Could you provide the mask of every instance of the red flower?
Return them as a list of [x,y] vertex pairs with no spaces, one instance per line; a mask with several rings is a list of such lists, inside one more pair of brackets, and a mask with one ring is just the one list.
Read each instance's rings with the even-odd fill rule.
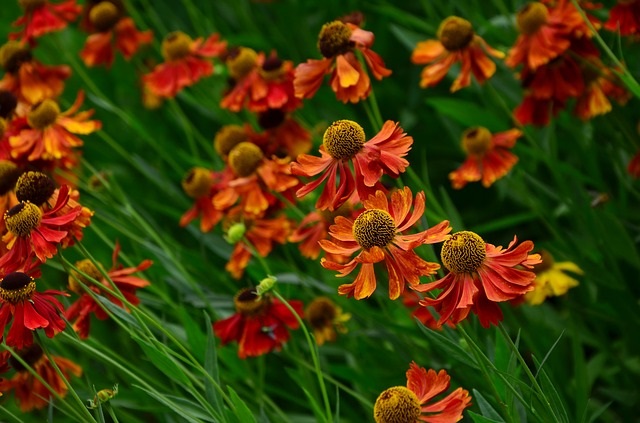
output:
[[458,388],[438,401],[429,404],[435,397],[444,393],[450,387],[450,377],[445,370],[436,371],[431,369],[427,370],[412,362],[406,374],[407,380],[406,388],[402,386],[392,387],[382,392],[376,401],[374,408],[374,416],[376,423],[387,423],[396,422],[417,423],[421,422],[434,423],[455,423],[462,419],[463,410],[471,405],[471,397],[468,391],[462,388]]
[[341,285],[338,289],[340,295],[354,296],[358,300],[369,297],[375,291],[377,282],[374,267],[374,263],[385,262],[389,277],[389,299],[396,299],[403,293],[406,283],[415,288],[420,282],[420,277],[431,275],[441,266],[435,263],[426,262],[415,253],[414,249],[423,244],[429,244],[443,241],[451,229],[448,221],[444,221],[429,229],[412,235],[401,234],[410,228],[422,217],[425,206],[425,193],[418,193],[413,203],[413,211],[410,215],[413,197],[410,188],[405,187],[392,193],[390,204],[386,196],[382,191],[378,191],[363,202],[365,209],[355,221],[341,216],[335,217],[335,224],[329,228],[330,235],[341,243],[324,240],[319,241],[320,245],[326,252],[349,258],[355,253],[359,252],[357,256],[344,264],[335,262],[323,257],[321,266],[339,272],[338,277],[344,277],[362,265],[353,283]]
[[452,85],[450,90],[454,92],[470,85],[472,72],[479,83],[483,83],[495,73],[496,67],[495,63],[487,57],[486,53],[496,58],[503,58],[505,54],[490,47],[482,38],[475,34],[471,22],[456,16],[450,16],[441,23],[437,33],[439,40],[429,40],[418,43],[412,54],[411,61],[415,64],[427,64],[421,74],[420,86],[424,88],[437,85],[446,75],[451,67],[457,62],[461,62],[461,72]]
[[521,104],[513,112],[515,119],[521,124],[532,124],[538,126],[546,126],[549,122],[552,116],[556,116],[564,107],[565,102],[557,100],[553,98],[547,99],[540,99],[530,95],[525,95]]
[[599,115],[606,114],[612,110],[612,105],[609,98],[615,99],[620,105],[624,105],[629,99],[631,95],[624,87],[612,70],[607,67],[598,59],[593,59],[586,64],[584,68],[585,88],[578,97],[575,105],[574,114],[583,120],[587,120]]
[[[291,169],[293,174],[308,177],[322,174],[319,179],[308,183],[297,191],[297,196],[302,197],[313,191],[326,180],[323,190],[316,203],[316,208],[323,210],[328,209],[332,211],[340,207],[356,190],[360,199],[365,199],[376,191],[384,189],[379,181],[383,174],[396,178],[404,172],[409,163],[405,158],[413,142],[413,138],[405,134],[397,122],[386,121],[379,133],[371,139],[365,142],[365,133],[360,125],[350,120],[340,120],[333,123],[324,133],[323,144],[320,150],[321,158],[304,154],[299,155],[296,162],[292,163]],[[348,163],[353,162],[355,177]],[[339,176],[339,183],[335,180]]]
[[312,98],[322,83],[325,74],[331,74],[330,83],[332,89],[340,101],[356,103],[367,98],[371,90],[370,79],[365,69],[363,69],[355,54],[355,50],[359,51],[370,68],[375,78],[379,80],[391,74],[390,70],[385,68],[384,63],[380,57],[370,49],[374,41],[374,36],[372,32],[362,30],[356,25],[339,21],[334,21],[323,25],[318,38],[318,47],[324,58],[320,60],[309,59],[306,63],[299,64],[295,70],[294,88],[296,97],[301,98]]
[[[150,43],[153,37],[152,32],[148,31],[141,32],[136,29],[135,24],[131,18],[123,16],[124,11],[115,4],[109,1],[102,1],[89,8],[86,21],[88,29],[92,34],[88,38],[80,55],[85,65],[90,66],[104,65],[110,68],[114,59],[114,47],[122,53],[128,61],[137,51],[141,45]],[[115,46],[113,41],[115,37]]]
[[636,179],[640,178],[640,152],[637,152],[631,159],[628,164],[627,169],[627,170],[630,175],[631,176]]
[[67,204],[69,200],[69,189],[65,184],[60,189],[55,205],[51,209],[44,211],[29,201],[23,201],[6,212],[4,218],[8,231],[2,239],[10,250],[0,258],[0,268],[5,272],[16,270],[21,267],[32,254],[36,255],[40,261],[44,262],[56,254],[60,243],[68,234],[70,225],[82,212],[82,207],[78,206],[64,214],[59,213]]
[[223,218],[224,213],[213,206],[213,196],[220,190],[224,188],[233,175],[229,172],[215,172],[205,168],[197,167],[190,170],[182,181],[182,187],[189,197],[195,200],[194,205],[187,211],[182,216],[180,220],[180,226],[184,227],[199,216],[201,217],[200,228],[201,232],[208,232]]
[[434,306],[440,317],[438,324],[440,325],[448,321],[457,324],[466,318],[470,310],[477,314],[483,327],[488,327],[502,320],[502,312],[496,303],[514,299],[534,289],[533,282],[536,276],[532,271],[526,270],[541,262],[540,254],[528,254],[533,248],[532,241],[526,241],[516,246],[517,238],[512,241],[506,249],[486,243],[477,234],[463,230],[452,235],[444,242],[441,253],[441,258],[444,265],[450,272],[444,277],[434,282],[412,287],[419,292],[430,292],[436,289],[442,289],[436,299],[426,297],[419,303],[424,306]]
[[[131,275],[134,273],[146,270],[153,264],[151,260],[144,260],[138,266],[125,268],[117,262],[120,249],[120,245],[116,242],[112,257],[112,266],[106,273],[109,279],[106,279],[103,274],[90,259],[85,259],[75,263],[77,269],[109,289],[113,289],[114,285],[130,304],[137,305],[140,301],[136,294],[137,289],[150,285],[150,281]],[[98,295],[104,295],[103,291],[84,275],[72,269],[69,278],[69,289],[81,295],[65,312],[65,318],[72,323],[72,327],[78,334],[83,339],[88,337],[90,328],[90,314],[95,314],[98,319],[103,320],[108,318],[108,314],[103,310],[103,306],[97,303],[93,296],[86,292],[79,284],[81,283]],[[109,294],[105,294],[109,301],[123,308],[127,309],[121,300]]]
[[34,278],[23,272],[13,272],[5,275],[0,281],[0,339],[4,333],[6,326],[11,324],[5,341],[7,345],[14,346],[20,349],[33,343],[33,331],[40,328],[44,329],[46,335],[50,338],[65,328],[65,321],[60,317],[60,313],[64,311],[63,305],[55,296],[69,296],[65,292],[54,290],[47,290],[41,293],[36,290],[36,283]]
[[25,26],[20,32],[10,34],[10,39],[22,39],[34,45],[34,39],[48,33],[62,30],[81,13],[82,7],[76,4],[76,0],[71,0],[58,4],[53,4],[46,0],[21,0],[20,3],[24,8],[25,14],[14,22],[12,26]]
[[185,33],[178,31],[167,34],[162,44],[162,51],[165,62],[156,66],[151,73],[143,76],[143,82],[153,94],[161,97],[172,98],[185,87],[193,85],[203,77],[211,75],[213,71],[213,64],[204,58],[217,57],[226,50],[226,42],[219,40],[219,34],[214,34],[205,40],[201,38],[193,40]]
[[640,33],[640,0],[618,0],[617,4],[609,11],[609,19],[604,23],[604,28],[611,31],[619,31],[622,36],[628,36],[638,34]]
[[312,145],[311,134],[304,128],[290,115],[279,109],[269,109],[258,114],[258,123],[265,130],[260,133],[254,132],[249,126],[247,130],[249,138],[264,151],[265,156],[270,157],[274,155],[280,157],[288,156],[295,160],[301,154],[307,153],[310,149]]
[[[57,356],[52,356],[55,368],[40,346],[35,344],[28,348],[16,353],[27,363],[39,377],[35,376],[14,357],[9,357],[8,362],[16,372],[11,379],[0,380],[0,392],[7,392],[14,389],[16,399],[19,404],[21,411],[26,412],[36,409],[40,409],[50,404],[52,394],[46,386],[41,382],[40,378],[58,394],[63,398],[67,393],[69,388],[65,381],[71,374],[77,377],[82,375],[82,368],[68,359]],[[8,355],[8,351],[2,354]],[[58,368],[62,375],[58,374]]]
[[[297,329],[299,325],[297,318],[287,307],[278,300],[265,296],[259,297],[254,290],[246,288],[237,293],[234,299],[236,313],[226,319],[213,323],[213,329],[215,333],[221,340],[223,345],[233,341],[238,341],[238,357],[243,358],[259,356],[275,350],[280,350],[282,346],[289,338],[289,333],[287,329]],[[301,301],[292,300],[288,302],[300,317],[303,313],[303,305]]]
[[456,170],[449,174],[449,178],[452,182],[453,187],[457,189],[463,188],[467,183],[482,180],[482,184],[486,188],[490,186],[498,179],[506,175],[519,159],[509,151],[515,145],[516,141],[522,134],[520,130],[514,129],[492,135],[485,127],[475,127],[464,131],[462,138],[462,147],[468,156],[467,160]]

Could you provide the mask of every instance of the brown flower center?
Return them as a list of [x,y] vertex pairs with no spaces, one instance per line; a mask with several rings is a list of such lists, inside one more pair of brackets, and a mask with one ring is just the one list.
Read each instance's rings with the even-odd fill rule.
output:
[[322,329],[332,325],[338,313],[335,305],[333,301],[326,297],[318,297],[309,304],[305,310],[305,317],[313,329]]
[[189,197],[196,199],[203,197],[209,194],[213,183],[213,177],[211,171],[208,169],[200,167],[195,167],[188,172],[182,181],[182,188]]
[[542,250],[538,253],[541,255],[542,262],[534,267],[532,271],[536,274],[542,273],[550,269],[554,266],[555,261],[552,256],[547,250]]
[[265,79],[269,81],[277,80],[283,76],[284,72],[284,62],[276,55],[272,55],[266,59],[259,70],[260,75]]
[[440,25],[437,31],[437,35],[440,41],[447,50],[454,51],[462,49],[468,46],[474,38],[474,31],[470,22],[462,18],[455,16],[448,16]]
[[548,9],[543,3],[537,2],[530,2],[523,7],[517,14],[516,18],[516,22],[519,32],[526,35],[530,35],[538,31],[548,20]]
[[396,226],[393,219],[389,213],[383,210],[377,209],[372,209],[362,212],[354,222],[352,232],[355,239],[361,247],[367,250],[375,246],[382,247],[389,245],[396,235]]
[[460,231],[450,236],[443,244],[441,252],[441,259],[445,267],[455,274],[469,273],[474,273],[483,263],[486,257],[486,244],[482,238],[473,232],[467,231]]
[[0,298],[8,303],[15,304],[29,300],[35,290],[36,285],[33,278],[21,272],[13,272],[6,275],[0,282]]
[[225,125],[217,132],[214,138],[214,148],[221,157],[226,157],[233,148],[238,144],[249,139],[244,127],[239,125]]
[[25,10],[32,10],[45,4],[47,0],[18,0],[19,5]]
[[396,386],[383,391],[378,397],[374,406],[374,418],[376,423],[416,423],[421,414],[421,409],[419,400],[414,392],[402,386]]
[[234,300],[235,308],[237,312],[245,316],[253,316],[261,313],[264,307],[268,305],[268,298],[264,296],[258,296],[254,289],[250,288],[244,288],[235,295]]
[[11,92],[6,90],[0,90],[0,118],[7,118],[11,117],[17,106],[17,99],[15,95]]
[[340,21],[334,21],[323,25],[319,34],[317,45],[322,55],[326,58],[332,58],[338,55],[348,53],[352,48],[353,44],[350,40],[352,33],[351,29],[344,23]]
[[236,175],[242,177],[248,176],[254,173],[264,157],[261,149],[253,143],[249,142],[241,142],[230,151],[228,158],[229,165]]
[[188,35],[180,31],[176,31],[168,34],[164,39],[162,43],[162,54],[165,60],[170,62],[179,60],[187,56],[191,53],[192,38]]
[[32,57],[30,49],[25,45],[17,41],[9,41],[0,48],[0,66],[7,72],[13,74],[17,73],[21,65],[25,62],[30,61]]
[[361,149],[365,142],[365,134],[363,128],[355,122],[350,120],[338,120],[330,125],[325,132],[323,138],[323,144],[326,151],[334,158],[338,160],[347,160],[353,158]]
[[269,109],[265,111],[258,114],[258,123],[262,129],[272,129],[276,128],[281,125],[284,121],[286,116],[285,112],[280,109]]
[[14,189],[16,182],[20,175],[20,171],[16,164],[12,162],[5,160],[0,160],[0,195],[4,195],[10,191]]
[[256,51],[250,48],[240,47],[232,50],[227,57],[226,62],[230,76],[236,81],[243,78],[256,67],[257,59],[257,55]]
[[68,279],[68,283],[69,289],[78,294],[82,294],[85,292],[79,284],[81,283],[87,286],[92,286],[94,283],[81,273],[83,273],[97,281],[101,281],[103,277],[103,274],[90,259],[83,259],[75,263],[75,267],[79,270],[71,269]]
[[42,212],[39,207],[27,201],[25,201],[18,204],[5,212],[4,218],[7,229],[14,234],[18,236],[26,236],[30,235],[32,231],[39,226],[42,218]]
[[16,196],[19,201],[28,201],[38,206],[42,205],[51,197],[55,190],[55,184],[51,177],[41,172],[35,171],[28,171],[19,177],[15,186]]
[[492,135],[490,131],[483,127],[476,127],[466,130],[463,134],[461,143],[462,147],[466,154],[476,156],[483,156],[490,148],[492,144]]
[[60,113],[60,109],[57,103],[51,99],[46,99],[33,107],[27,115],[27,122],[32,128],[41,130],[55,123]]
[[[44,355],[42,348],[37,344],[32,344],[32,345],[16,352],[19,357],[27,364],[32,368],[34,368],[34,366]],[[18,372],[27,371],[28,369],[19,361],[13,356],[11,356],[8,361],[9,365]]]
[[111,30],[121,17],[120,11],[116,5],[109,1],[102,1],[91,8],[89,15],[89,19],[92,25],[100,32]]

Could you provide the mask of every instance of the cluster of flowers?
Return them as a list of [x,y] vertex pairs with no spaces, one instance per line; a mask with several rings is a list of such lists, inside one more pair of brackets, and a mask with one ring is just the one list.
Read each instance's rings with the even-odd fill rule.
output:
[[66,310],[60,297],[70,297],[69,293],[51,289],[39,291],[42,264],[83,238],[83,231],[90,223],[94,212],[81,204],[73,173],[77,166],[83,141],[79,136],[91,134],[101,128],[101,121],[91,120],[94,111],[80,111],[84,97],[83,91],[78,92],[74,105],[62,112],[58,100],[64,91],[65,81],[72,74],[68,65],[51,66],[40,63],[34,56],[37,46],[37,39],[47,33],[64,29],[68,23],[84,13],[83,26],[92,33],[80,55],[87,65],[112,64],[114,46],[128,58],[137,50],[139,43],[150,42],[150,34],[136,32],[132,19],[124,17],[124,8],[121,2],[90,2],[84,8],[71,1],[55,4],[44,1],[21,1],[25,14],[14,23],[22,30],[10,35],[10,40],[0,47],[0,66],[4,72],[0,85],[0,227],[2,235],[0,246],[0,340],[13,349],[12,355],[8,350],[0,352],[0,374],[13,369],[14,373],[10,379],[0,380],[0,393],[13,390],[23,411],[45,407],[51,394],[41,378],[59,395],[64,396],[68,388],[52,364],[51,359],[65,377],[83,373],[79,366],[66,358],[55,356],[48,357],[33,334],[40,328],[49,339],[60,333],[69,321],[82,339],[89,336],[91,314],[105,320],[108,316],[95,295],[101,295],[120,307],[139,304],[135,291],[148,285],[148,281],[131,275],[149,267],[151,262],[146,260],[137,266],[126,268],[117,262],[119,247],[116,242],[112,267],[106,271],[100,264],[88,259],[78,261],[70,272],[68,289],[78,296]]

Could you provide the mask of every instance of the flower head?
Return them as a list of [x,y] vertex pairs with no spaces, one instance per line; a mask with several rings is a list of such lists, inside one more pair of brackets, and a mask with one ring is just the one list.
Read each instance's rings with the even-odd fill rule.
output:
[[502,313],[496,303],[513,299],[534,289],[535,274],[530,269],[541,261],[539,254],[528,254],[533,248],[532,241],[526,241],[516,246],[517,238],[512,241],[506,249],[488,244],[476,233],[468,231],[453,233],[444,243],[441,252],[442,263],[450,271],[446,276],[434,282],[413,287],[418,292],[430,292],[436,289],[441,289],[436,298],[426,297],[419,303],[424,306],[434,306],[440,316],[439,325],[449,321],[454,325],[465,319],[470,311],[476,313],[485,328],[502,320]]
[[412,54],[411,60],[415,64],[423,64],[427,65],[422,71],[420,84],[423,88],[437,85],[446,75],[451,67],[457,62],[461,62],[461,73],[455,80],[451,88],[452,93],[471,84],[471,73],[481,84],[495,73],[496,65],[487,57],[486,53],[497,58],[504,58],[503,53],[490,47],[483,39],[476,34],[470,22],[457,16],[450,16],[441,23],[437,33],[439,40],[429,40],[418,43]]
[[564,295],[569,289],[578,286],[579,282],[574,278],[570,276],[566,272],[582,275],[584,273],[574,262],[556,262],[551,254],[548,251],[544,250],[540,252],[542,261],[540,264],[534,267],[533,271],[536,275],[534,282],[534,290],[526,293],[524,298],[528,304],[535,305],[539,305],[548,297]]
[[232,175],[228,172],[215,172],[205,168],[200,167],[196,167],[189,170],[182,181],[182,187],[186,194],[195,201],[193,206],[183,214],[180,220],[180,226],[184,227],[200,215],[200,228],[202,232],[208,232],[223,218],[224,213],[213,206],[213,196],[221,189],[225,186],[227,181]]
[[462,419],[463,410],[471,405],[471,398],[468,391],[462,388],[458,388],[449,394],[435,402],[429,404],[435,397],[444,393],[450,387],[450,377],[445,370],[436,371],[431,369],[427,370],[412,362],[406,374],[407,380],[407,386],[396,386],[383,391],[378,397],[374,406],[374,418],[376,423],[454,423]]
[[[433,274],[440,266],[435,263],[426,262],[415,253],[414,249],[423,244],[429,244],[443,241],[451,229],[447,220],[429,229],[412,235],[402,233],[411,228],[423,215],[425,204],[424,192],[418,193],[414,201],[411,191],[408,187],[392,192],[390,203],[383,191],[378,191],[363,202],[365,210],[354,220],[341,216],[335,217],[335,224],[329,228],[329,234],[341,243],[325,240],[319,241],[320,245],[327,253],[335,254],[351,260],[345,263],[338,263],[325,258],[321,260],[322,267],[340,272],[338,277],[345,277],[361,265],[360,271],[352,283],[341,285],[337,291],[342,295],[353,296],[357,299],[367,298],[375,291],[377,282],[374,270],[374,263],[385,262],[389,277],[389,298],[396,299],[403,293],[406,283],[415,288],[420,282],[420,277]],[[349,259],[357,251],[358,255],[354,259]]]
[[[327,181],[316,203],[316,209],[334,211],[343,204],[357,191],[359,198],[364,199],[378,190],[384,190],[380,181],[383,174],[396,178],[405,171],[409,163],[405,158],[413,143],[413,138],[405,134],[397,122],[386,121],[379,133],[370,140],[366,140],[364,130],[358,123],[348,120],[339,120],[330,125],[324,133],[322,146],[320,150],[321,158],[304,154],[299,155],[296,162],[292,163],[292,174],[309,177],[321,174],[319,178],[305,185],[296,192],[297,196],[302,197],[313,191],[325,181]],[[348,163],[353,163],[355,175]]]
[[20,39],[33,44],[35,39],[45,34],[65,29],[70,22],[76,19],[82,10],[81,6],[76,4],[76,0],[68,0],[58,4],[52,3],[47,0],[18,0],[24,11],[24,15],[14,22],[12,26],[24,26],[20,32],[10,34],[10,39]]
[[301,154],[307,153],[312,146],[311,135],[291,114],[286,113],[280,109],[268,109],[258,114],[258,124],[265,130],[258,133],[248,128],[248,133],[250,138],[253,142],[261,147],[267,157],[275,156],[279,157],[283,157],[287,156],[295,160]]
[[[283,344],[288,340],[290,335],[287,329],[297,329],[299,325],[297,318],[282,302],[267,295],[258,296],[254,290],[246,288],[239,291],[234,298],[235,314],[227,318],[214,323],[213,328],[214,332],[221,340],[223,345],[233,341],[238,341],[238,356],[242,359],[266,354],[274,350],[280,350]],[[302,316],[303,305],[301,301],[292,300],[288,302],[298,316]]]
[[640,151],[639,151],[630,159],[628,164],[627,167],[627,171],[632,178],[636,179],[640,178]]
[[509,151],[514,146],[516,141],[522,134],[521,130],[515,129],[504,132],[493,134],[487,129],[483,127],[475,127],[467,130],[463,133],[461,145],[468,158],[457,170],[450,173],[449,177],[454,188],[459,189],[465,186],[468,182],[481,181],[485,188],[489,187],[498,179],[506,175],[519,159]]
[[332,300],[327,297],[317,297],[312,302],[307,305],[304,312],[304,316],[313,330],[314,335],[317,345],[323,345],[326,341],[335,342],[337,335],[336,330],[341,333],[346,333],[346,328],[343,324],[350,319],[351,315],[347,313],[343,313],[341,308],[336,305]]
[[295,70],[294,88],[296,97],[301,98],[312,98],[319,89],[325,74],[331,74],[330,83],[332,89],[340,101],[356,103],[367,98],[371,90],[370,80],[367,72],[361,65],[354,51],[360,52],[375,78],[379,80],[391,74],[380,57],[370,49],[374,41],[374,34],[363,30],[356,25],[337,20],[332,22],[324,24],[318,36],[318,48],[324,58],[320,60],[309,59],[306,63],[299,64]]
[[604,28],[610,31],[619,31],[620,35],[625,36],[630,36],[640,34],[640,0],[618,0],[616,5],[609,10],[609,18],[604,24]]
[[[54,390],[57,395],[64,397],[68,391],[68,386],[64,379],[69,379],[70,375],[78,377],[82,375],[82,368],[68,359],[57,356],[52,356],[53,364],[39,345],[34,344],[16,353],[39,377],[34,376],[17,358],[12,356],[8,360],[10,366],[15,370],[15,374],[10,379],[0,380],[0,392],[7,392],[13,390],[21,411],[25,412],[43,408],[50,403],[52,394],[46,386],[42,383],[41,379]],[[62,376],[58,373],[57,368],[61,372]]]
[[219,34],[213,34],[205,40],[198,38],[193,41],[189,35],[179,31],[167,34],[162,43],[162,52],[165,62],[155,67],[151,73],[143,76],[143,82],[152,93],[161,97],[172,98],[185,87],[193,85],[203,77],[213,74],[213,64],[205,58],[220,56],[226,49],[226,41],[219,41]]
[[20,349],[33,343],[33,331],[40,328],[44,329],[47,336],[51,338],[65,328],[65,321],[59,316],[64,310],[63,305],[55,296],[69,296],[61,291],[48,290],[41,293],[37,291],[35,279],[27,273],[19,272],[13,272],[5,275],[0,281],[0,339],[4,333],[6,326],[11,325],[5,340],[6,344]]

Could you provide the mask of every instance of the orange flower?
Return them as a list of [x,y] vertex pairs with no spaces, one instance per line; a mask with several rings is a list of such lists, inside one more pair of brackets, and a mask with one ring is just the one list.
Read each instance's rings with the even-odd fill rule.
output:
[[379,395],[374,406],[374,418],[376,423],[418,423],[422,422],[433,423],[455,423],[462,419],[463,410],[471,405],[471,397],[468,391],[462,388],[458,388],[438,401],[426,404],[446,391],[450,385],[450,377],[445,370],[436,371],[431,369],[427,370],[412,362],[409,369],[406,373],[407,381],[406,387],[398,386],[387,389]]
[[[384,190],[380,181],[383,174],[396,178],[403,172],[409,164],[405,158],[413,143],[413,138],[405,134],[397,122],[386,121],[379,133],[371,139],[365,142],[365,133],[360,125],[351,120],[340,120],[333,123],[324,133],[322,146],[320,150],[321,158],[304,154],[299,155],[296,162],[292,163],[291,169],[293,174],[301,176],[310,177],[321,174],[320,178],[305,185],[296,192],[297,197],[302,197],[313,191],[325,181],[327,181],[316,203],[316,208],[323,210],[327,209],[332,211],[338,208],[357,191],[359,198],[364,199],[378,190]],[[348,163],[353,162],[355,177]],[[339,177],[338,183],[335,177]]]
[[[402,295],[402,301],[404,306],[411,310],[411,317],[419,321],[423,325],[433,330],[442,330],[442,327],[438,323],[436,318],[427,307],[423,307],[419,304],[422,298],[415,291],[409,290],[405,290]],[[447,326],[454,328],[456,327],[449,322],[446,322]]]
[[[28,412],[35,409],[40,409],[49,405],[52,395],[45,385],[14,357],[8,357],[8,351],[1,353],[8,358],[8,363],[16,372],[11,379],[0,380],[0,392],[7,392],[14,389],[16,399],[22,412]],[[82,373],[82,368],[68,359],[57,356],[52,356],[53,361],[61,373],[62,378],[40,346],[35,344],[28,348],[17,351],[17,355],[31,367],[35,373],[55,391],[59,396],[64,397],[68,391],[68,387],[64,379],[68,379],[72,375],[79,377]]]
[[280,157],[287,156],[295,159],[301,154],[307,153],[310,149],[312,145],[310,133],[304,128],[290,115],[284,112],[280,109],[269,109],[258,114],[258,124],[265,130],[260,133],[256,133],[250,128],[247,129],[249,137],[253,142],[261,147],[267,157],[274,155]]
[[162,52],[165,62],[154,67],[151,73],[143,76],[143,82],[152,93],[161,97],[172,98],[185,87],[193,85],[203,77],[213,74],[213,64],[204,58],[220,56],[226,49],[226,41],[219,41],[219,34],[214,34],[205,40],[198,38],[194,40],[183,32],[177,31],[168,34],[164,39],[162,45]]
[[609,19],[604,23],[604,28],[611,31],[619,31],[622,36],[629,36],[637,34],[640,34],[640,0],[618,0],[617,4],[609,11]]
[[224,214],[221,210],[216,209],[213,204],[213,197],[217,192],[225,187],[228,181],[233,175],[229,172],[215,172],[205,168],[197,167],[190,170],[182,181],[182,185],[183,189],[188,196],[195,200],[194,205],[186,212],[182,216],[180,220],[180,226],[184,227],[199,216],[201,217],[200,228],[202,232],[209,232],[222,218]]
[[0,83],[0,89],[9,91],[17,97],[19,103],[24,103],[28,106],[34,105],[50,98],[54,98],[60,95],[64,88],[64,82],[71,74],[71,69],[67,66],[46,66],[33,59],[30,49],[26,46],[16,41],[9,41],[0,48],[0,65],[6,73]]
[[[151,284],[148,280],[132,275],[132,274],[146,270],[154,263],[150,260],[144,260],[136,267],[124,267],[117,262],[120,249],[119,243],[116,242],[112,257],[112,267],[106,271],[101,271],[89,258],[76,262],[75,266],[80,271],[100,283],[105,287],[113,290],[113,284],[131,305],[138,305],[141,301],[136,295],[137,289],[143,288]],[[70,289],[81,296],[68,307],[65,313],[65,319],[72,323],[72,327],[83,340],[89,336],[90,324],[90,317],[92,313],[100,320],[108,319],[108,315],[97,301],[78,284],[82,283],[95,294],[102,295],[106,294],[93,282],[88,280],[86,276],[75,270],[71,270],[68,280]],[[109,294],[106,295],[109,301],[122,308],[126,308],[121,300]],[[107,274],[108,280],[104,277],[103,272]]]
[[585,82],[585,88],[578,97],[575,105],[574,114],[583,120],[587,120],[599,115],[606,114],[612,110],[612,105],[609,98],[615,99],[620,105],[624,105],[630,98],[630,93],[624,89],[616,75],[598,59],[594,59],[585,64],[583,71]]
[[450,16],[441,23],[437,32],[438,40],[429,40],[418,43],[412,54],[411,61],[415,64],[427,64],[421,74],[420,86],[423,88],[437,85],[446,75],[453,64],[461,62],[461,72],[452,85],[450,90],[454,92],[471,84],[471,72],[479,83],[483,83],[495,73],[496,67],[495,63],[488,58],[485,52],[496,58],[504,58],[503,53],[490,47],[482,38],[475,34],[471,22],[456,16]]
[[[128,61],[137,51],[141,45],[150,43],[153,36],[151,31],[140,32],[136,28],[132,18],[123,16],[124,10],[111,1],[102,1],[88,7],[87,16],[87,28],[92,34],[87,39],[80,55],[85,65],[90,66],[104,65],[110,68],[114,59],[114,47],[122,53]],[[115,37],[115,46],[113,41]]]
[[586,34],[590,34],[590,30],[577,9],[573,6],[569,0],[558,0],[554,6],[546,5],[540,2],[529,2],[518,13],[516,19],[518,29],[520,34],[515,44],[510,51],[505,62],[509,67],[515,67],[519,64],[534,70],[562,54],[570,47],[572,38],[579,38]]
[[25,118],[20,118],[26,121],[29,126],[21,131],[16,135],[12,136],[8,139],[12,149],[12,157],[17,158],[26,156],[27,160],[32,161],[40,159],[49,160],[62,158],[71,154],[74,147],[83,146],[83,141],[74,134],[86,135],[99,130],[102,125],[100,121],[88,120],[93,114],[93,110],[78,112],[84,100],[84,93],[80,91],[70,109],[61,113],[58,105],[53,99],[47,99],[32,108]]
[[355,49],[360,52],[375,78],[379,80],[391,74],[391,70],[387,69],[379,55],[370,49],[374,41],[374,36],[372,32],[362,30],[356,25],[337,20],[323,25],[318,38],[318,47],[324,58],[320,60],[310,59],[296,67],[294,83],[295,96],[299,98],[312,98],[322,83],[324,75],[331,74],[330,83],[332,89],[340,101],[356,103],[367,98],[371,90],[370,80],[366,70],[361,65],[355,53]]
[[19,2],[24,10],[24,15],[14,22],[12,26],[25,26],[20,32],[10,34],[10,39],[21,39],[34,45],[34,39],[48,33],[62,30],[81,13],[82,7],[76,4],[76,0],[71,0],[58,4],[53,4],[46,0],[20,0]]
[[301,106],[301,101],[294,96],[293,82],[294,74],[292,62],[279,59],[276,52],[272,51],[268,58],[262,53],[257,53],[251,49],[243,47],[230,50],[225,61],[228,67],[232,86],[221,101],[221,107],[235,112],[239,112],[244,107],[253,112],[263,112],[269,109],[279,109],[286,112],[292,111]]
[[502,313],[497,303],[514,299],[534,289],[535,274],[528,269],[541,262],[540,254],[528,254],[534,247],[532,241],[526,241],[516,246],[517,238],[512,241],[506,249],[486,243],[481,237],[471,231],[461,231],[452,235],[444,242],[441,252],[441,258],[444,265],[450,272],[444,277],[434,282],[413,287],[416,291],[425,292],[442,289],[436,298],[426,297],[419,303],[424,306],[434,306],[440,316],[439,325],[449,321],[455,325],[466,318],[471,310],[477,314],[483,327],[487,328],[492,324],[496,324],[502,320]]
[[330,298],[322,296],[314,299],[304,310],[304,316],[313,331],[315,340],[318,346],[323,345],[326,341],[335,342],[337,337],[336,331],[342,333],[346,333],[347,329],[344,325],[352,316],[347,313],[343,313],[341,308],[336,305]]
[[482,181],[482,185],[487,188],[497,180],[506,175],[519,159],[509,151],[515,145],[516,141],[522,134],[521,130],[515,129],[495,134],[483,127],[475,127],[466,130],[463,134],[461,145],[468,157],[466,161],[456,170],[450,173],[449,177],[455,189],[461,189],[469,182]]
[[[357,256],[345,264],[339,263],[323,258],[320,263],[325,268],[339,272],[338,277],[344,277],[362,265],[353,283],[340,285],[338,292],[342,295],[353,296],[359,300],[371,296],[376,288],[375,263],[385,262],[389,277],[389,298],[396,299],[403,293],[406,283],[415,288],[420,282],[420,276],[431,275],[440,268],[439,264],[426,262],[415,253],[414,249],[423,244],[430,244],[443,241],[451,229],[448,221],[444,221],[425,231],[410,235],[401,234],[410,228],[422,217],[425,206],[425,193],[419,192],[414,200],[410,189],[406,185],[403,189],[394,191],[391,195],[390,205],[383,191],[378,191],[363,202],[365,210],[354,220],[341,216],[335,217],[335,224],[329,228],[329,234],[342,243],[325,240],[318,241],[325,252],[349,258],[358,251]],[[413,212],[410,213],[413,201]]]

